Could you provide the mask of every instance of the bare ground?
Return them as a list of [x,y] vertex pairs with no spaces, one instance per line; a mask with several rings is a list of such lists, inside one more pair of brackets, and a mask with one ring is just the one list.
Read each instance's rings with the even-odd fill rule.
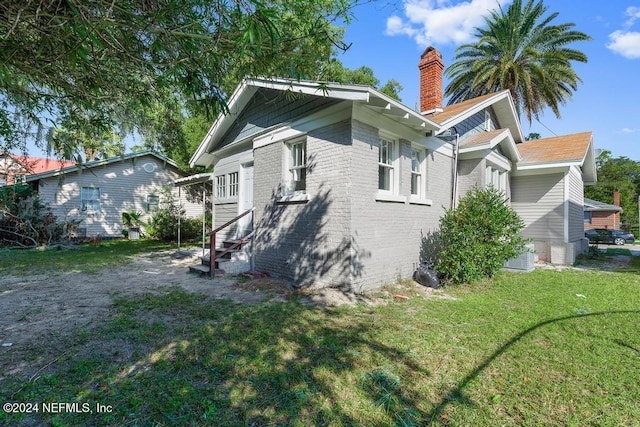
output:
[[[253,304],[268,300],[283,301],[292,294],[283,283],[267,278],[240,283],[234,277],[217,277],[213,280],[188,272],[188,266],[199,262],[197,250],[188,254],[164,251],[137,257],[130,264],[92,274],[76,272],[54,272],[50,274],[20,277],[8,275],[0,278],[0,374],[0,378],[20,372],[33,372],[33,363],[26,360],[33,355],[33,350],[48,341],[55,342],[58,338],[72,335],[83,328],[97,325],[108,318],[113,309],[114,299],[148,293],[161,293],[172,287],[181,287],[187,291],[244,304]],[[413,297],[429,297],[440,293],[429,288],[405,284],[403,288],[383,291],[374,297],[345,293],[335,289],[324,289],[297,295],[307,304],[325,306],[352,305],[359,302],[378,304],[393,298],[406,299],[406,295]]]

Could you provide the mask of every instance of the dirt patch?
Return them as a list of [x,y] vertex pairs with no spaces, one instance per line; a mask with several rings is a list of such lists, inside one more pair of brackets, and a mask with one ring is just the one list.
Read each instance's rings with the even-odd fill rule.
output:
[[22,277],[6,276],[0,278],[0,369],[0,378],[24,369],[29,362],[25,360],[26,356],[32,354],[34,349],[48,342],[56,342],[59,337],[69,338],[84,328],[98,325],[107,319],[113,310],[114,299],[148,293],[162,293],[176,286],[191,292],[245,304],[254,304],[264,301],[284,301],[290,298],[295,298],[306,304],[332,307],[347,304],[365,303],[372,305],[389,302],[396,293],[424,297],[430,297],[434,291],[415,284],[409,289],[384,290],[372,295],[356,295],[336,289],[326,289],[302,292],[289,290],[284,283],[270,278],[263,278],[251,280],[231,277],[217,277],[212,280],[187,271],[189,266],[199,263],[199,251],[177,253],[173,251],[161,251],[135,258],[130,264],[92,274],[76,272],[60,272]]

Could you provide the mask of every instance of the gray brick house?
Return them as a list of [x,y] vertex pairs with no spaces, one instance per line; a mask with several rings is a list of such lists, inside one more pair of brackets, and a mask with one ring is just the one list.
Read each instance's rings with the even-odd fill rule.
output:
[[[436,50],[428,47],[420,61],[421,111],[414,111],[370,87],[278,79],[245,79],[229,99],[229,114],[218,117],[191,160],[191,164],[213,167],[215,195],[215,225],[223,224],[242,212],[255,207],[253,218],[248,216],[219,233],[218,240],[239,237],[254,229],[251,255],[255,267],[299,286],[339,286],[358,292],[411,276],[418,262],[421,233],[435,229],[444,210],[455,205],[457,198],[474,185],[486,186],[492,184],[504,191],[528,225],[524,233],[533,238],[539,258],[555,262],[571,262],[582,246],[582,234],[573,233],[577,223],[582,229],[582,184],[595,182],[595,163],[590,132],[552,142],[550,149],[547,140],[524,142],[512,99],[507,91],[491,94],[451,106],[442,107],[442,59]],[[580,206],[579,215],[572,207]]]

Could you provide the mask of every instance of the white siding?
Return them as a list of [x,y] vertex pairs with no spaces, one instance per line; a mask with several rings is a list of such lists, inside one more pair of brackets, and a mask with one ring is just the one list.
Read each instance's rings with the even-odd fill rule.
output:
[[[56,176],[40,180],[38,189],[41,200],[50,206],[59,220],[80,220],[79,229],[86,229],[86,236],[100,235],[107,237],[122,237],[122,212],[133,210],[146,212],[147,196],[151,194],[161,195],[164,187],[171,185],[173,180],[182,177],[173,168],[154,156],[148,155],[102,165],[61,176]],[[81,187],[92,187],[100,189],[100,206],[98,212],[89,214],[81,210]],[[202,210],[196,209],[197,204],[186,201],[183,197],[182,206],[189,212]],[[144,167],[148,163],[152,163],[154,167],[150,173]],[[143,220],[147,221],[150,216],[145,213]],[[177,200],[177,189],[172,189]]]
[[564,241],[564,204],[565,200],[564,189],[564,174],[558,172],[557,174],[541,175],[517,176],[511,178],[511,205],[518,213],[525,223],[524,236],[546,241]]

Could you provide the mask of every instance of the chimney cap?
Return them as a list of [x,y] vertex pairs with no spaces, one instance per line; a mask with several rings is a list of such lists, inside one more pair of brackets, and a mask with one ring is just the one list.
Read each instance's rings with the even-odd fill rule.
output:
[[[421,59],[423,59],[428,55],[432,56],[437,55],[437,57],[441,59],[442,58],[442,54],[434,47],[432,46],[428,46],[422,54],[421,57]],[[434,52],[433,54],[430,52]]]

